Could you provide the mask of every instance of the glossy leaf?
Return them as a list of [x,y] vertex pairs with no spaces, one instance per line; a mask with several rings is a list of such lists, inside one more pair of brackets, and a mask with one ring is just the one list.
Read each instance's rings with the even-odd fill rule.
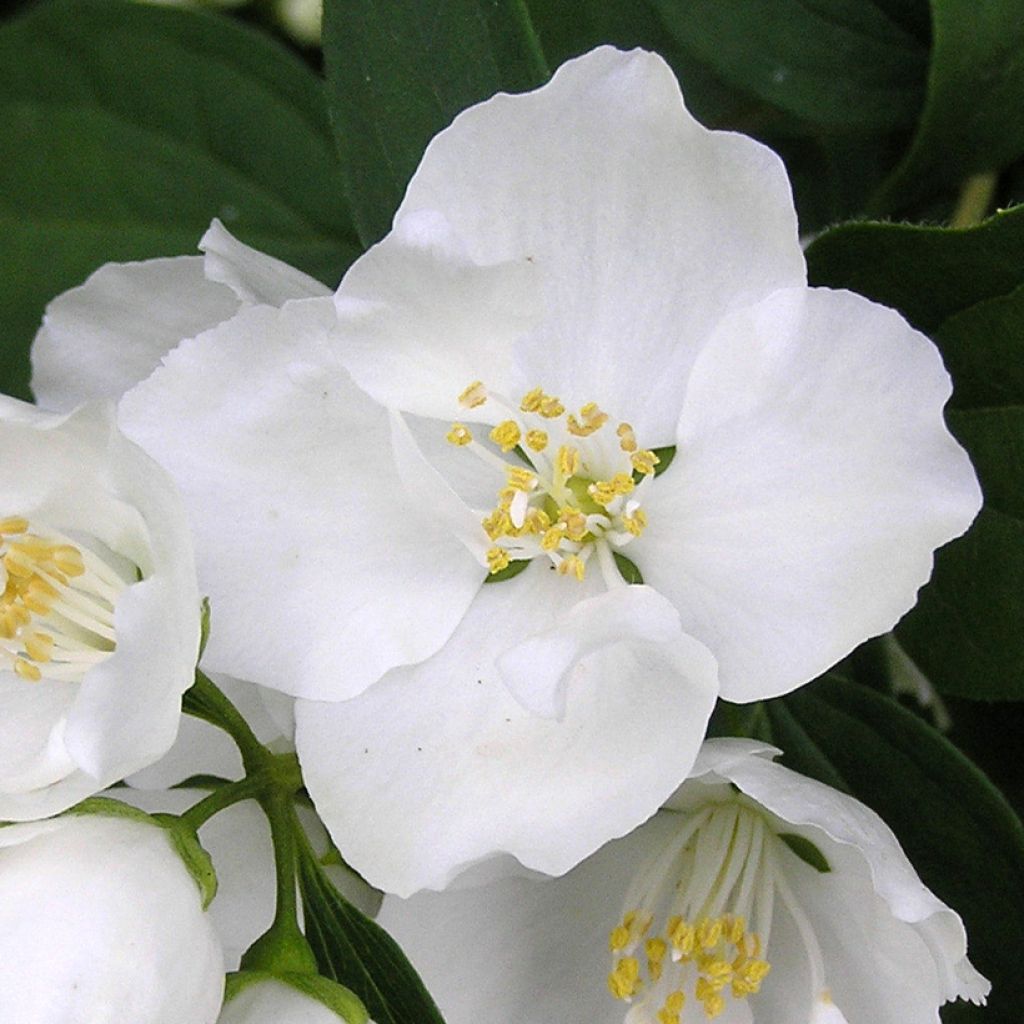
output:
[[386,234],[409,181],[429,140],[462,110],[501,91],[523,91],[544,83],[549,73],[523,0],[326,0],[323,41],[329,106],[357,227],[363,243],[369,245]]
[[79,283],[103,262],[191,252],[215,215],[244,240],[332,284],[358,253],[319,82],[303,63],[266,37],[224,17],[104,0],[58,0],[38,5],[0,30],[0,248],[5,269],[0,278],[3,346],[0,383],[5,390],[27,396],[27,349],[48,299]]

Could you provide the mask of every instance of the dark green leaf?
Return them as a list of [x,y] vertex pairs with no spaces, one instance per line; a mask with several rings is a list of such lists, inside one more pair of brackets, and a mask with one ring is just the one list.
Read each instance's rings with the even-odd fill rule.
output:
[[636,585],[643,584],[643,578],[639,569],[634,562],[624,555],[619,552],[613,552],[613,557],[616,565],[622,577],[627,584]]
[[919,329],[931,333],[951,315],[988,298],[1008,293],[1024,281],[1024,204],[997,215],[977,227],[965,230],[896,224],[864,223],[843,225],[826,232],[809,247],[807,255],[809,277],[812,284],[851,289],[901,311]]
[[[963,917],[969,934],[971,960],[994,984],[986,1010],[961,1003],[943,1010],[943,1020],[984,1024],[1017,1024],[1024,999],[1024,978],[1019,969],[1019,944],[1024,925],[1024,826],[985,776],[937,732],[889,698],[835,676],[829,676],[778,701],[768,702],[772,718],[781,704],[820,751],[826,751],[833,772],[845,779],[852,794],[876,810],[895,831],[907,855],[927,885]],[[787,749],[782,760],[795,770],[819,776],[817,759],[806,759],[799,748]]]
[[793,833],[778,833],[778,838],[782,840],[791,851],[800,859],[820,873],[829,873],[832,869],[827,859],[815,843],[803,836]]
[[444,1024],[439,1011],[414,970],[398,946],[385,931],[346,901],[328,880],[309,847],[301,851],[299,876],[304,908],[306,937],[315,954],[321,973],[356,993],[365,1005],[375,1024]]
[[873,199],[872,208],[878,214],[902,208],[940,186],[954,184],[974,172],[1000,170],[1024,154],[1024,119],[1018,115],[1024,105],[1024,11],[1019,0],[931,0],[933,36],[926,102],[918,130],[907,155]]
[[525,570],[530,565],[530,559],[522,559],[518,560],[513,560],[504,568],[495,573],[490,573],[484,578],[484,583],[499,583],[515,577]]
[[244,240],[333,284],[359,250],[343,196],[343,186],[318,80],[305,65],[269,39],[230,20],[203,14],[104,0],[56,0],[0,28],[0,251],[4,262],[0,283],[3,346],[0,385],[26,396],[26,350],[48,299],[81,281],[103,262],[192,252],[213,216]]
[[927,52],[919,40],[903,29],[871,0],[762,0],[754,5],[747,0],[654,0],[666,27],[682,45],[727,83],[801,119],[837,130],[882,133],[914,122],[923,100]]
[[430,139],[464,109],[501,91],[523,91],[545,82],[548,71],[523,0],[330,0],[325,4],[323,44],[331,113],[356,224],[363,242],[368,245],[386,234],[408,183]]

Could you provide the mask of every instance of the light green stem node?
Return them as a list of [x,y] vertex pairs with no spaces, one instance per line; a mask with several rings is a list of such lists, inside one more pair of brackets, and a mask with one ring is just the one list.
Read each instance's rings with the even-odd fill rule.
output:
[[950,227],[960,229],[972,227],[980,223],[989,213],[995,194],[998,178],[996,172],[983,172],[969,176],[963,183],[958,200],[950,221]]

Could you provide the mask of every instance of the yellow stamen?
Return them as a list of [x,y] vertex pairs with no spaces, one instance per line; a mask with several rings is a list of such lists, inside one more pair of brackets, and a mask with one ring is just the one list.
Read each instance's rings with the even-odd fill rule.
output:
[[13,535],[25,533],[29,529],[29,524],[28,520],[20,516],[9,516],[0,519],[0,534],[5,535]]
[[469,445],[473,440],[472,434],[466,426],[460,423],[453,423],[451,429],[446,435],[446,439],[449,443],[459,447]]
[[634,957],[625,957],[619,960],[608,977],[608,987],[614,997],[623,1000],[629,1000],[639,991],[641,984],[639,977],[639,961]]
[[512,420],[505,420],[492,429],[489,436],[494,443],[500,446],[502,452],[507,453],[518,445],[522,436],[521,431],[517,423]]
[[630,453],[635,452],[638,447],[634,431],[630,424],[624,422],[619,424],[617,431],[617,435],[620,439],[620,449],[625,452]]
[[574,575],[577,580],[581,582],[585,579],[585,564],[583,560],[576,555],[569,555],[562,560],[558,565],[557,570],[560,575]]
[[660,463],[660,459],[652,450],[638,450],[631,453],[631,462],[635,470],[645,475],[650,475],[654,473],[656,465]]
[[28,634],[24,639],[24,648],[29,657],[34,661],[44,663],[51,661],[54,644],[54,638],[47,634],[37,632]]
[[638,508],[631,514],[622,516],[622,521],[628,531],[632,536],[639,537],[643,532],[647,525],[647,518],[643,508]]
[[19,676],[27,681],[34,682],[40,681],[42,675],[40,670],[37,666],[26,660],[18,657],[14,662],[14,670]]
[[537,478],[536,474],[524,468],[512,466],[507,469],[507,479],[509,486],[515,490],[529,492],[535,489],[537,485]]
[[509,555],[507,550],[501,547],[496,546],[489,549],[486,553],[486,558],[490,574],[494,574],[499,572],[508,567],[510,560]]
[[458,400],[461,405],[468,408],[475,408],[485,404],[487,397],[487,393],[482,381],[474,381],[459,395]]
[[563,481],[569,479],[578,472],[580,464],[579,450],[571,446],[561,445],[558,450],[556,457],[556,468],[559,478]]
[[544,431],[539,429],[533,429],[527,432],[525,439],[527,447],[534,452],[541,452],[547,447],[549,440],[548,434]]

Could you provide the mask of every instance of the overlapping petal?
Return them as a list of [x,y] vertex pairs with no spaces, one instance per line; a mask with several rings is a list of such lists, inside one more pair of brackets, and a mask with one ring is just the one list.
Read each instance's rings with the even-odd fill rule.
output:
[[211,668],[304,697],[338,700],[360,692],[393,666],[421,661],[444,643],[480,585],[482,570],[463,545],[433,519],[430,503],[405,493],[391,454],[388,413],[357,389],[332,355],[333,304],[329,298],[288,302],[280,309],[254,305],[216,329],[180,345],[157,372],[123,399],[120,416],[126,431],[163,463],[180,484],[195,532],[201,585],[211,599],[215,624],[204,661]]
[[[589,599],[596,602],[619,600],[624,623],[603,637],[580,635],[580,623],[587,623],[586,601],[565,613],[564,580],[536,565],[512,580],[484,587],[446,647],[421,665],[393,671],[358,699],[335,704],[298,701],[296,742],[310,794],[348,862],[376,886],[397,894],[446,886],[459,871],[507,851],[527,866],[554,874],[563,873],[612,835],[621,835],[653,812],[693,762],[715,697],[715,666],[709,653],[668,621],[651,633],[627,616],[659,609],[657,595],[622,591]],[[566,701],[561,721],[525,709],[510,695],[509,687],[550,706]],[[534,644],[561,646],[565,657],[555,659]]]
[[911,607],[930,574],[934,549],[965,530],[980,507],[981,494],[968,458],[943,426],[942,409],[952,388],[935,347],[894,312],[846,291],[784,290],[724,319],[704,348],[693,369],[680,422],[676,460],[645,496],[649,527],[630,549],[649,583],[673,601],[687,629],[709,646],[720,661],[723,697],[750,701],[783,693],[823,672],[867,637],[887,631]]

